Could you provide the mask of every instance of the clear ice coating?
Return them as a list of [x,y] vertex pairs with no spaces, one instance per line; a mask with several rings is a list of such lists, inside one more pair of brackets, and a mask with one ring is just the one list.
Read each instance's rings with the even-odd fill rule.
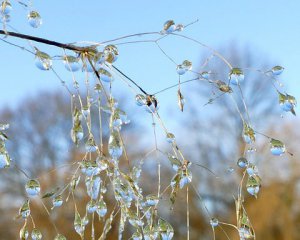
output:
[[42,23],[42,19],[40,15],[37,11],[31,11],[28,15],[28,23],[29,23],[31,27],[36,28],[40,27]]

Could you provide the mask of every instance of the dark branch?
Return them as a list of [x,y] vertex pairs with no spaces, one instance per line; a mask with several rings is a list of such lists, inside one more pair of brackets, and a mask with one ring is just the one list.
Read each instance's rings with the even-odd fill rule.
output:
[[33,36],[12,32],[0,30],[0,34],[3,35],[10,36],[23,39],[30,40],[37,42],[62,48],[70,50],[77,51],[81,52],[86,50],[87,49],[83,47],[73,46],[75,45],[61,43],[54,41],[46,39]]

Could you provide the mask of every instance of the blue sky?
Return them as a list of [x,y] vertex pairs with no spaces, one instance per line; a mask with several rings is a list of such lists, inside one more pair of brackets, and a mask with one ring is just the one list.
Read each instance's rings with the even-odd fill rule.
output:
[[[25,10],[16,5],[12,14],[11,25],[23,33],[39,36],[63,42],[70,42],[86,40],[91,41],[102,41],[133,33],[152,31],[159,31],[166,20],[171,19],[178,23],[186,24],[199,18],[199,22],[187,29],[184,33],[214,48],[219,48],[233,41],[242,46],[249,46],[286,68],[282,79],[288,87],[288,92],[296,96],[299,100],[300,92],[298,80],[300,49],[299,45],[300,39],[300,1],[242,1],[238,0],[230,1],[156,1],[81,1],[77,0],[71,1],[52,0],[50,1],[34,1],[34,8],[39,11],[43,19],[43,25],[38,29],[33,29],[27,23]],[[42,89],[52,89],[61,88],[58,82],[51,73],[40,71],[34,65],[32,56],[17,49],[0,42],[1,85],[0,108],[8,104],[14,105],[25,97],[33,94]],[[154,46],[142,45],[128,45],[120,48],[120,61],[118,65],[129,75],[151,92],[177,82],[176,74],[171,63],[162,57],[160,52]],[[193,53],[192,60],[196,61],[201,51],[195,48],[190,48],[190,44],[183,42],[178,43],[171,39],[161,44],[173,54],[175,59],[179,61],[189,57],[189,53]],[[60,53],[58,49],[38,45],[41,49],[53,54]],[[151,65],[156,61],[157,65]]]

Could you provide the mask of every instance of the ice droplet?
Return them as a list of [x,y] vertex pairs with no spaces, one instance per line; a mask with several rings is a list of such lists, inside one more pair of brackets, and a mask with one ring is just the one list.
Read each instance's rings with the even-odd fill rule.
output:
[[1,6],[1,11],[3,15],[7,15],[11,12],[12,8],[12,6],[10,2],[11,1],[6,0],[4,1],[2,1]]
[[32,179],[28,181],[25,186],[25,189],[28,196],[31,197],[37,196],[40,192],[40,185],[38,181],[33,179]]
[[276,65],[278,66],[274,66],[271,70],[273,75],[279,75],[284,71],[284,67],[280,66]]
[[166,138],[167,142],[172,143],[176,142],[175,141],[175,135],[174,134],[169,132],[168,134],[167,132]]
[[105,216],[107,212],[107,208],[106,204],[102,198],[101,198],[98,203],[97,205],[97,209],[96,210],[97,214],[101,217],[104,217]]
[[58,195],[54,197],[52,201],[53,207],[54,209],[54,207],[58,207],[62,206],[63,202],[62,196],[60,195]]
[[79,58],[72,56],[65,56],[63,57],[63,61],[65,68],[69,71],[74,72],[79,70],[80,66],[79,62]]
[[210,221],[210,225],[213,227],[215,227],[219,225],[219,222],[217,218],[212,218]]
[[165,22],[163,28],[163,32],[166,33],[171,33],[175,31],[176,27],[175,22],[173,20],[169,20]]
[[240,157],[237,162],[237,165],[241,168],[246,168],[248,164],[248,160],[246,158],[242,157]]
[[49,70],[51,68],[52,64],[52,60],[50,56],[46,53],[45,52],[37,51],[35,55],[36,60],[35,61],[35,65],[41,70]]
[[28,21],[31,27],[32,26],[34,28],[38,28],[42,23],[42,19],[40,15],[37,11],[31,11],[28,15]]
[[61,234],[57,234],[54,240],[67,240],[65,236]]
[[31,233],[31,236],[32,240],[41,240],[42,239],[42,235],[41,231],[37,230],[39,229],[34,228]]
[[275,139],[271,139],[270,144],[270,150],[273,155],[280,156],[284,154],[286,150],[285,144],[280,141]]
[[229,80],[231,84],[236,85],[240,84],[244,79],[244,75],[243,71],[239,68],[232,68],[229,74]]

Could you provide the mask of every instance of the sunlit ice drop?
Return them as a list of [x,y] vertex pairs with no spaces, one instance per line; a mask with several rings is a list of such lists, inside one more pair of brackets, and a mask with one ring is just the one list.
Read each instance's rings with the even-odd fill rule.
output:
[[156,196],[158,195],[150,195],[146,196],[146,205],[149,206],[154,206],[158,204],[159,200],[160,199]]
[[205,71],[204,71],[200,73],[201,78],[208,80],[211,74],[211,72]]
[[85,182],[88,196],[95,200],[96,199],[97,199],[99,194],[101,182],[101,178],[98,176],[93,176],[91,177],[86,177]]
[[62,206],[63,202],[63,199],[61,195],[59,195],[55,196],[52,200],[52,202],[53,206],[52,209],[56,207],[58,207]]
[[27,201],[20,207],[19,212],[19,216],[20,216],[24,219],[25,219],[29,216],[31,211],[30,212],[29,200],[25,200]]
[[184,60],[182,63],[182,64],[177,65],[177,68],[176,69],[178,74],[181,75],[185,74],[186,72],[191,70],[192,68],[192,62],[191,62],[188,60]]
[[286,94],[286,98],[282,105],[281,105],[283,110],[286,111],[292,111],[295,107],[297,103],[297,102],[294,96],[293,96]]
[[[131,239],[134,240],[142,240],[143,238],[142,234],[138,231],[137,231],[132,235]],[[147,235],[147,233],[145,233],[145,228],[144,230],[144,239],[146,239],[145,235]],[[157,236],[154,238],[153,239],[155,239],[157,238]],[[150,237],[147,239],[151,239]]]
[[254,130],[246,123],[244,123],[243,132],[243,137],[244,141],[248,144],[251,144],[255,142],[256,138]]
[[292,112],[292,114],[296,115],[294,108],[296,107],[297,103],[296,98],[294,96],[287,94],[280,93],[278,90],[279,103],[280,105],[282,110],[288,112]]
[[239,228],[238,232],[239,231],[240,240],[250,239],[254,237],[253,236],[252,232],[250,228],[246,226]]
[[237,165],[241,168],[246,168],[248,164],[248,160],[246,158],[242,157],[240,157],[237,162]]
[[[162,239],[160,235],[160,238],[158,238],[159,234],[159,231],[157,227],[150,226],[152,225],[150,224],[148,225],[146,225],[143,229],[144,238],[143,238],[141,234],[137,232],[133,235],[132,236],[133,239],[140,240],[144,239],[146,240],[158,239]],[[149,214],[148,212],[147,214]]]
[[180,32],[184,30],[184,25],[182,24],[177,24],[175,27],[175,31],[176,31]]
[[144,105],[146,111],[150,113],[154,113],[159,109],[159,105],[158,101],[155,96],[151,95],[147,95],[146,100],[146,105]]
[[217,218],[212,218],[210,221],[210,225],[213,227],[217,227],[219,224],[219,222]]
[[106,215],[107,211],[107,207],[105,201],[101,198],[97,204],[97,208],[96,210],[97,214],[101,217],[104,217]]
[[160,234],[162,240],[170,240],[172,239],[174,235],[174,231],[172,226],[171,225],[171,224],[166,221],[162,219],[159,219],[158,222],[158,227]]
[[104,52],[103,50],[105,57],[105,61],[110,64],[114,63],[117,59],[119,54],[117,47],[114,45],[107,45],[106,47],[105,45]]
[[163,29],[161,33],[165,34],[166,33],[171,33],[175,31],[176,30],[176,26],[174,21],[173,20],[169,20],[165,22],[163,28]]
[[73,72],[78,71],[80,68],[79,58],[72,56],[64,56],[63,58],[63,62],[65,67],[68,71]]
[[260,185],[261,180],[259,176],[257,175],[252,175],[254,176],[249,176],[247,182],[246,186],[248,193],[256,197],[257,197],[257,195],[260,189],[261,183]]
[[98,147],[96,144],[94,139],[93,136],[89,136],[89,137],[85,145],[85,148],[86,152],[93,152],[97,151]]
[[28,21],[31,27],[32,26],[34,28],[38,28],[42,23],[42,19],[40,15],[37,11],[31,11],[28,15]]
[[51,58],[47,53],[39,51],[40,50],[37,50],[35,55],[36,61],[35,59],[35,64],[39,69],[44,70],[49,70],[51,68],[52,64],[52,60]]
[[271,139],[270,144],[270,150],[273,155],[280,156],[285,153],[286,149],[285,144],[280,141],[275,139]]
[[121,130],[122,122],[120,115],[120,110],[117,108],[115,108],[112,112],[111,114],[110,121],[109,125],[110,129],[114,131]]
[[117,160],[122,156],[123,150],[121,140],[118,131],[112,131],[109,138],[108,149],[109,153],[112,158],[112,159]]
[[4,168],[8,168],[10,165],[10,158],[8,154],[6,153],[0,153],[0,169]]
[[21,228],[19,233],[20,239],[24,240],[28,239],[29,233],[26,222],[22,228]]
[[31,197],[37,196],[40,192],[40,185],[38,181],[33,179],[32,179],[28,181],[25,186],[25,189],[28,196]]
[[107,70],[103,68],[100,68],[98,71],[98,72],[100,76],[100,80],[104,82],[108,82],[109,83],[113,81],[113,77],[111,73]]
[[258,170],[257,166],[251,163],[249,163],[246,169],[247,172],[249,176],[259,175],[258,174]]
[[57,234],[54,240],[67,240],[65,236],[61,234]]
[[135,97],[136,104],[139,106],[141,106],[146,105],[147,101],[146,103],[146,96],[142,94],[137,94]]
[[99,169],[98,165],[96,161],[82,161],[80,164],[81,169],[82,173],[84,173],[86,175],[90,177],[94,175],[96,175],[100,173],[100,167]]
[[4,15],[6,15],[10,13],[12,9],[12,5],[11,5],[10,1],[6,0],[8,1],[2,1],[1,6],[1,13]]
[[73,128],[71,130],[71,138],[73,142],[74,142],[77,146],[80,140],[81,141],[82,140],[84,135],[82,125],[81,127],[80,122],[76,122],[78,123],[74,123]]
[[35,228],[35,229],[32,230],[31,235],[32,240],[41,240],[42,238],[42,234],[40,230],[39,232],[39,230]]
[[232,68],[229,74],[229,80],[231,84],[235,85],[239,85],[244,79],[244,74],[242,70],[243,69],[237,68]]
[[97,209],[97,204],[96,200],[92,200],[94,199],[90,200],[87,204],[86,208],[88,213],[94,213]]
[[167,132],[166,138],[167,142],[172,143],[176,142],[175,141],[175,135],[174,134],[169,132],[168,134]]
[[74,226],[75,231],[81,236],[83,236],[83,233],[85,229],[85,225],[84,225],[82,220],[80,216],[78,211],[76,209],[75,213]]
[[280,66],[276,65],[278,66],[274,66],[271,70],[272,74],[275,75],[279,75],[284,71],[284,67]]
[[95,56],[94,60],[96,64],[96,66],[97,68],[101,66],[101,65],[105,63],[105,56],[104,52],[97,52]]

